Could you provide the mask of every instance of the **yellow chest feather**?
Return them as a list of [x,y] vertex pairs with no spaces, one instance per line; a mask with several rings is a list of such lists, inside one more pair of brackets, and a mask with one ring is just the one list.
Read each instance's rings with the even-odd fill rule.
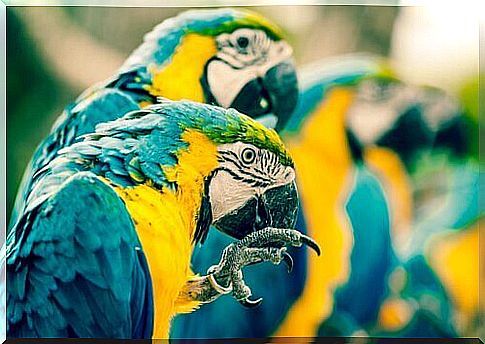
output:
[[125,203],[127,209],[134,222],[136,230],[148,263],[153,290],[154,304],[154,329],[153,338],[168,338],[170,323],[173,316],[187,305],[181,303],[177,298],[185,285],[194,275],[190,268],[190,261],[193,248],[193,240],[197,219],[197,215],[201,205],[205,179],[217,165],[217,153],[215,145],[202,134],[194,131],[187,131],[181,138],[188,143],[188,147],[178,153],[178,166],[164,168],[168,181],[177,183],[178,187],[176,191],[166,188],[159,190],[150,185],[139,185],[127,188],[115,187],[115,190]]
[[200,102],[204,102],[204,95],[200,80],[204,72],[205,65],[210,58],[216,54],[217,50],[215,41],[213,37],[203,36],[196,34],[189,34],[184,37],[171,60],[165,65],[161,67],[153,66],[149,68],[153,76],[152,83],[147,89],[149,93],[155,96],[162,96],[174,100],[187,99]]
[[190,269],[190,258],[192,250],[192,238],[190,234],[192,222],[190,212],[180,205],[175,195],[171,192],[166,192],[162,194],[146,185],[141,185],[133,188],[116,190],[125,203],[128,210],[133,220],[149,266],[153,291],[155,311],[154,331],[153,338],[167,338],[170,320],[175,312],[175,301],[180,291],[192,273]]
[[287,142],[297,168],[298,184],[309,235],[313,238],[324,248],[320,257],[308,255],[308,275],[303,293],[288,312],[284,320],[274,335],[287,337],[292,336],[310,337],[315,335],[321,322],[329,316],[333,306],[332,294],[335,289],[347,280],[350,272],[349,263],[353,242],[350,224],[341,207],[352,173],[352,164],[344,130],[345,112],[352,100],[352,95],[347,89],[335,89],[307,121],[297,140]]

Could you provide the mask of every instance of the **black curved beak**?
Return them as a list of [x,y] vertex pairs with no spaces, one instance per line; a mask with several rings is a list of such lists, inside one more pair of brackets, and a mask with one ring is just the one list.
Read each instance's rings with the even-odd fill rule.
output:
[[416,155],[422,150],[441,149],[446,149],[456,157],[462,156],[466,154],[468,142],[467,138],[469,130],[463,116],[455,115],[450,119],[440,124],[439,128],[434,132],[429,127],[422,109],[418,106],[412,106],[405,111],[394,124],[394,126],[385,134],[376,141],[377,145],[391,149],[397,153],[407,166],[411,164]]
[[268,122],[268,124],[278,131],[284,128],[297,104],[298,96],[298,85],[294,62],[290,59],[276,65],[268,70],[264,76],[252,80],[245,85],[233,101],[231,106],[239,111],[248,115],[257,120],[266,116],[275,116],[274,123]]
[[245,203],[245,205],[229,214],[214,222],[213,225],[219,230],[235,238],[239,239],[243,238],[252,232],[269,227],[289,229],[293,229],[296,223],[298,210],[298,195],[295,181],[293,182],[267,190],[264,194]]
[[416,153],[422,148],[431,147],[433,138],[433,134],[427,125],[423,117],[422,109],[418,106],[412,106],[405,111],[394,124],[393,127],[377,140],[376,143],[379,146],[391,149],[397,153],[406,165],[409,165]]

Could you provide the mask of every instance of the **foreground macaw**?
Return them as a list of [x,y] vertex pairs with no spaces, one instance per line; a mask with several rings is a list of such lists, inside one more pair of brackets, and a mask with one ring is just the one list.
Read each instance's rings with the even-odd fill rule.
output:
[[270,127],[282,128],[295,106],[298,93],[291,48],[282,37],[280,29],[256,13],[237,9],[189,10],[163,22],[146,35],[143,44],[136,49],[114,76],[84,92],[76,101],[68,106],[54,126],[51,133],[38,147],[26,171],[20,187],[10,225],[16,224],[17,214],[21,212],[27,196],[32,188],[32,176],[55,158],[59,150],[79,140],[80,136],[92,132],[97,124],[118,118],[127,112],[157,102],[158,96],[174,100],[186,99],[234,108],[265,123]]
[[[142,110],[131,112],[117,120],[98,125],[95,132],[60,152],[58,157],[35,175],[25,208],[7,240],[7,337],[66,337],[167,338],[171,319],[177,313],[191,311],[202,303],[212,301],[221,294],[231,292],[242,305],[253,306],[262,300],[250,301],[251,291],[244,281],[241,269],[246,265],[267,261],[277,264],[284,260],[291,268],[292,260],[285,247],[307,245],[320,252],[316,243],[294,229],[298,205],[293,162],[276,133],[236,111],[198,103],[167,101]],[[190,269],[190,258],[195,243],[204,243],[211,224],[228,235],[243,240],[227,246],[219,264],[211,267],[207,276],[199,277]]]

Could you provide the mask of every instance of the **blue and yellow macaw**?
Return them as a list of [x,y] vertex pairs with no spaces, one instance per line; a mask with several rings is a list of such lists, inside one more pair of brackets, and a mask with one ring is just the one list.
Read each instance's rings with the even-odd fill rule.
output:
[[[437,259],[430,265],[430,254],[425,251],[423,246],[411,244],[414,254],[403,255],[403,244],[415,235],[416,242],[426,242],[418,232],[430,234],[430,230],[420,230],[414,200],[416,189],[414,174],[420,167],[421,157],[440,152],[448,152],[453,158],[456,181],[445,185],[454,195],[445,211],[449,216],[438,215],[441,221],[430,219],[428,224],[437,228],[462,228],[466,217],[476,219],[478,180],[477,170],[467,163],[465,168],[460,167],[467,144],[467,126],[460,107],[456,100],[437,89],[407,85],[397,79],[380,58],[358,56],[340,60],[323,68],[319,77],[314,68],[307,68],[308,79],[300,77],[303,90],[307,79],[313,86],[313,94],[325,93],[318,104],[330,104],[335,93],[346,89],[352,99],[347,102],[335,102],[342,107],[332,112],[344,116],[346,140],[357,169],[354,186],[345,205],[352,229],[353,243],[348,280],[335,290],[333,312],[320,326],[319,335],[351,335],[356,333],[385,336],[453,336],[471,333],[460,331],[452,320],[466,308],[479,307],[475,292],[464,298],[456,289],[462,290],[466,282],[451,285],[443,277],[443,264]],[[322,128],[332,121],[315,122],[319,111],[310,112],[310,116],[301,116],[302,110],[290,119],[288,128],[292,129],[302,151],[314,149],[316,139],[308,140],[314,144],[304,146],[303,133],[312,131],[311,136],[318,137],[326,134]],[[468,248],[467,259],[477,256],[476,235],[471,233],[452,247]],[[318,206],[312,213],[305,204],[306,193],[300,178],[303,211],[309,213],[308,217],[319,218]],[[311,161],[304,167],[295,152],[291,142],[287,142],[301,173],[311,169]],[[366,189],[366,183],[358,174],[369,175],[374,192]],[[350,74],[339,75],[340,66],[345,66]],[[453,304],[457,299],[468,301],[458,301],[460,310],[456,313]],[[469,276],[478,276],[473,271],[474,263],[470,263]],[[464,275],[458,269],[456,273],[447,273],[456,277]],[[312,185],[318,185],[316,180],[307,185],[313,194]],[[338,164],[335,159],[332,166],[328,160],[325,165],[334,167]],[[307,232],[318,240],[318,234],[311,231]],[[328,147],[338,147],[338,144],[327,143]],[[313,164],[322,158],[313,157]],[[475,277],[459,279],[465,282]],[[435,247],[434,252],[445,251]],[[372,205],[372,215],[367,209]],[[328,135],[338,131],[334,128]],[[319,204],[315,195],[313,202]],[[316,176],[318,167],[313,167]],[[445,227],[442,221],[449,221]],[[451,216],[455,220],[445,220]]]
[[[479,180],[478,165],[466,156],[469,144],[469,123],[456,99],[435,88],[411,86],[403,83],[376,63],[374,70],[346,84],[355,99],[344,109],[347,139],[354,157],[363,163],[378,178],[385,197],[379,202],[367,192],[357,197],[359,188],[364,187],[358,179],[347,203],[347,210],[353,230],[354,246],[352,253],[350,277],[346,284],[336,291],[334,312],[321,326],[319,334],[350,335],[362,330],[366,333],[383,336],[451,336],[476,334],[470,330],[478,317],[478,251],[477,220],[483,212],[478,210],[478,189]],[[419,184],[430,165],[447,179],[438,187],[446,192],[446,198],[438,195],[435,203],[419,207],[415,202],[419,191]],[[365,226],[372,223],[365,211],[365,204],[372,204],[373,209],[378,209],[382,201],[387,204],[391,221],[388,231],[373,234]],[[349,64],[356,70],[373,64],[364,65],[364,61],[344,61],[338,64]],[[379,247],[386,260],[373,262],[371,258]],[[339,86],[334,83],[323,99],[327,102]],[[444,235],[446,229],[463,229],[463,233]],[[335,78],[335,69],[329,69],[325,76]],[[356,290],[373,297],[358,298]],[[309,69],[310,80],[315,78],[314,70]],[[466,285],[472,286],[472,292],[466,293]],[[368,237],[373,239],[372,245],[366,244]],[[306,194],[302,189],[302,203]],[[446,241],[448,249],[442,248]],[[429,179],[423,179],[430,186]]]
[[[315,259],[311,256],[301,258],[290,276],[283,272],[261,265],[252,271],[252,285],[267,293],[264,304],[249,313],[242,313],[230,299],[211,304],[197,313],[179,316],[175,320],[172,332],[173,337],[196,338],[289,336],[311,337],[319,334],[326,334],[322,324],[338,308],[350,307],[349,312],[359,313],[361,318],[376,318],[379,310],[379,301],[385,293],[385,279],[394,258],[390,243],[388,210],[381,186],[375,176],[361,165],[355,165],[345,126],[346,112],[353,99],[352,91],[347,87],[333,87],[337,85],[351,84],[374,70],[375,64],[365,62],[345,74],[338,73],[317,78],[315,72],[300,75],[299,81],[302,87],[297,107],[283,133],[296,164],[298,185],[301,196],[301,207],[296,227],[312,236],[323,248],[322,259]],[[194,266],[204,267],[211,259],[209,250],[195,250],[193,260]],[[227,239],[213,231],[205,243],[217,249],[227,244]],[[267,290],[268,283],[287,279],[292,288]],[[369,295],[366,302],[356,302],[356,284],[360,293]],[[230,313],[232,321],[223,327],[215,326]],[[378,239],[373,241],[360,240],[368,234]],[[344,335],[350,335],[356,330],[347,326],[348,333],[339,332]],[[339,288],[340,296],[333,296],[338,288],[347,285],[349,289]],[[365,210],[365,206],[374,207],[372,212]],[[198,326],[203,319],[206,326]],[[346,302],[350,293],[353,298]]]
[[[272,290],[266,299],[274,297],[252,313],[242,313],[231,300],[212,304],[201,312],[177,317],[172,332],[175,337],[198,338],[283,336],[350,335],[360,334],[418,336],[455,336],[456,332],[450,320],[450,298],[440,279],[423,258],[401,261],[400,244],[410,236],[414,219],[413,188],[409,173],[419,154],[427,149],[443,147],[459,152],[464,130],[453,101],[439,90],[418,88],[404,84],[395,77],[383,59],[366,55],[356,55],[306,67],[299,75],[301,89],[297,108],[282,132],[296,163],[299,188],[302,200],[297,227],[314,237],[324,248],[322,261],[307,257],[306,263],[295,267],[296,274],[288,276],[267,271],[259,265],[251,284],[263,290],[271,280],[289,279],[294,288],[286,290]],[[194,251],[193,265],[205,267],[213,258],[209,255],[216,250]],[[415,307],[423,295],[433,297],[441,302],[431,313],[429,307]],[[228,241],[214,231],[206,245],[222,248]],[[227,314],[238,321],[223,327],[217,325]],[[414,133],[415,142],[408,137],[409,127],[422,128]],[[198,326],[203,320],[206,326]]]
[[[221,294],[231,292],[236,300],[247,306],[259,304],[261,300],[251,301],[251,288],[245,284],[241,269],[245,266],[267,261],[277,264],[283,261],[291,268],[293,258],[286,252],[287,246],[307,245],[319,251],[313,240],[293,229],[296,221],[298,203],[293,162],[276,132],[233,110],[187,101],[165,101],[157,105],[131,112],[116,120],[98,125],[95,132],[84,136],[83,140],[59,151],[59,155],[35,175],[24,209],[8,237],[6,250],[7,292],[7,337],[64,337],[167,338],[172,317],[179,312],[190,312],[204,303],[211,302]],[[230,236],[241,240],[226,247],[219,263],[210,268],[207,276],[200,277],[192,272],[190,260],[194,244],[204,242],[211,225]]]
[[[391,300],[399,298],[406,300],[408,309],[420,316],[425,313],[427,318],[433,320],[434,327],[441,323],[449,329],[445,336],[479,336],[479,319],[484,310],[479,301],[479,226],[483,218],[484,211],[483,206],[479,201],[479,192],[483,180],[477,156],[478,129],[479,125],[478,118],[477,99],[469,101],[466,96],[460,103],[445,96],[446,102],[437,102],[442,113],[448,113],[448,125],[441,130],[433,146],[421,149],[419,158],[411,172],[413,184],[418,202],[416,215],[413,225],[413,234],[404,247],[402,256],[407,272],[403,274],[408,282],[396,289]],[[415,327],[421,326],[413,316],[393,333],[416,333]],[[443,311],[443,299],[436,296],[441,294],[447,295],[448,305],[447,315],[439,314]],[[478,94],[478,86],[476,82],[468,92]],[[431,271],[434,283],[420,271]],[[431,89],[431,96],[441,93]],[[418,304],[415,300],[427,300]]]
[[32,188],[32,177],[57,156],[57,151],[80,140],[81,135],[92,132],[97,124],[119,118],[127,112],[138,109],[157,102],[158,96],[174,100],[184,99],[234,108],[265,123],[270,127],[280,128],[284,125],[295,106],[298,93],[296,76],[292,59],[292,49],[283,38],[279,28],[258,14],[244,10],[226,8],[219,9],[187,11],[158,25],[153,31],[146,35],[143,44],[135,50],[114,76],[87,90],[73,103],[68,106],[55,124],[50,134],[38,147],[26,171],[20,187],[11,220],[11,226],[15,223]]

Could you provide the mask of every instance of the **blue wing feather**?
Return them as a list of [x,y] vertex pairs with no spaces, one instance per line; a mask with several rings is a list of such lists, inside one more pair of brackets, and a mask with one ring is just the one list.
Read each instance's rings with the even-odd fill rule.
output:
[[[334,307],[332,315],[321,324],[318,335],[328,335],[351,336],[356,331],[375,323],[382,302],[388,294],[387,278],[398,262],[392,245],[390,233],[390,221],[388,205],[382,187],[376,177],[364,166],[358,166],[355,178],[355,183],[346,204],[346,211],[352,226],[354,242],[351,257],[351,269],[348,281],[341,287],[337,289],[334,295]],[[371,206],[373,211],[368,211]]]
[[17,196],[11,218],[10,225],[10,229],[15,224],[24,207],[28,195],[33,187],[32,180],[37,172],[52,161],[56,157],[59,150],[72,144],[78,141],[82,135],[93,132],[96,125],[105,122],[119,118],[127,112],[134,110],[139,109],[138,104],[130,97],[124,93],[115,89],[101,89],[95,91],[88,96],[82,97],[76,102],[67,107],[56,122],[50,134],[39,146],[36,150],[27,168],[22,180]]
[[113,190],[89,172],[80,172],[66,181],[64,185],[43,204],[23,216],[14,230],[25,232],[23,236],[12,235],[10,240],[21,240],[10,244],[7,250],[7,281],[10,287],[7,291],[7,333],[9,337],[39,336],[44,337],[93,337],[134,338],[151,337],[153,314],[151,283],[147,265],[131,219],[124,205]]

